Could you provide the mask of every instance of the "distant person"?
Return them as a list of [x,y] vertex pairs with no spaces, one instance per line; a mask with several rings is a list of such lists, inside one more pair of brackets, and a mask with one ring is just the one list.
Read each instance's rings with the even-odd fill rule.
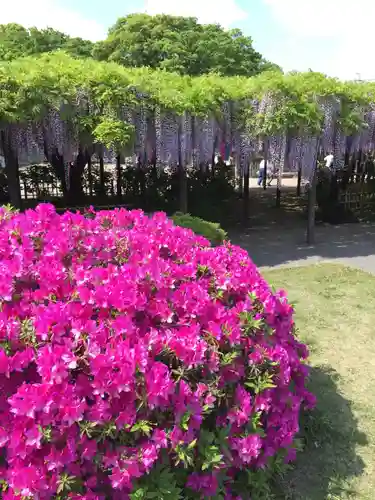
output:
[[[266,160],[262,159],[259,166],[258,175],[258,182],[257,180],[258,186],[260,186],[263,184],[265,169],[265,161]],[[267,162],[267,177],[269,176],[269,172],[273,172],[274,170],[273,165],[269,162]]]
[[258,186],[261,186],[263,182],[265,166],[265,162],[264,159],[262,159],[259,165],[258,174],[258,180],[257,182]]
[[327,168],[331,169],[333,166],[334,161],[334,157],[332,153],[329,153],[324,159],[325,163]]

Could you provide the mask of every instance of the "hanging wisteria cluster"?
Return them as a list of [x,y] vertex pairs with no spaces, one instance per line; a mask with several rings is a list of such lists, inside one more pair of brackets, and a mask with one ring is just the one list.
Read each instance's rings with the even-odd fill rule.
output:
[[[144,166],[155,162],[157,166],[175,168],[179,165],[200,167],[203,171],[219,154],[224,161],[232,159],[241,175],[248,170],[250,163],[261,154],[265,154],[269,163],[279,172],[279,184],[284,170],[291,171],[301,170],[303,179],[310,180],[319,154],[334,154],[334,169],[343,168],[345,153],[354,154],[359,151],[366,153],[375,149],[375,108],[371,107],[363,111],[363,126],[358,133],[349,135],[343,131],[340,121],[341,101],[333,96],[318,100],[322,117],[321,134],[313,134],[303,127],[298,131],[279,128],[272,134],[263,133],[237,119],[240,109],[246,107],[252,110],[253,115],[264,123],[271,118],[277,109],[278,104],[269,93],[260,100],[249,100],[239,103],[225,102],[220,113],[195,116],[187,111],[181,114],[163,110],[159,105],[151,108],[146,105],[145,95],[138,93],[136,106],[124,106],[119,112],[119,119],[133,126],[135,131],[133,144],[127,146],[125,156],[131,157],[133,162]],[[20,167],[50,160],[51,155],[58,152],[67,166],[77,157],[80,141],[80,132],[74,124],[64,118],[64,113],[51,109],[41,122],[11,125],[12,146],[17,155]],[[100,152],[106,163],[115,163],[118,153],[115,149],[93,144],[92,152]],[[76,101],[80,114],[95,112],[87,97],[81,97]]]

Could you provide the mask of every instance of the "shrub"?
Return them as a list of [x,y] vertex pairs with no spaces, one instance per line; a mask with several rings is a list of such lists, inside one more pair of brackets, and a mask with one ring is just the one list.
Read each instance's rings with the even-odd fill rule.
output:
[[195,233],[204,237],[209,240],[213,244],[222,244],[226,240],[227,236],[226,232],[222,229],[218,223],[210,222],[194,216],[177,212],[172,217],[172,219],[176,225],[186,228],[192,229]]
[[203,238],[175,225],[161,212],[148,218],[140,211],[120,210],[58,215],[52,206],[46,204],[20,214],[1,208],[0,227],[0,474],[4,499],[25,498],[145,499],[248,498],[255,492],[254,476],[263,468],[267,472],[276,460],[291,460],[294,456],[293,440],[298,430],[300,407],[312,405],[314,399],[305,388],[307,348],[294,337],[293,310],[282,292],[273,294],[245,252],[229,243],[214,248]]

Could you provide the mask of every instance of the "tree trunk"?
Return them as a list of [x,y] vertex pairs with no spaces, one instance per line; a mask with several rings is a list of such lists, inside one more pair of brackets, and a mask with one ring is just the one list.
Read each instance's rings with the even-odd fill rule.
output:
[[44,153],[46,158],[52,166],[54,173],[60,182],[61,188],[63,194],[63,198],[66,205],[68,202],[68,189],[65,168],[64,160],[62,155],[60,155],[57,148],[53,148],[52,154],[50,154],[46,143],[44,140]]
[[68,196],[69,202],[70,205],[74,206],[81,203],[84,199],[84,195],[82,181],[82,177],[85,167],[89,160],[90,156],[87,151],[80,149],[75,162],[71,166],[69,173],[70,181]]
[[188,205],[187,186],[186,169],[183,163],[181,148],[181,140],[182,130],[181,123],[179,123],[178,132],[178,142],[179,146],[178,155],[179,189],[179,208],[180,212],[184,213],[188,213]]
[[308,192],[308,216],[307,229],[306,240],[308,245],[314,244],[315,240],[315,217],[316,195],[316,190],[317,172],[315,167],[311,182]]
[[318,163],[320,147],[320,141],[318,141],[316,152],[316,156],[314,168],[312,177],[310,185],[308,192],[307,223],[306,242],[310,245],[315,243],[315,215],[316,209],[317,185]]
[[282,169],[280,164],[279,169],[277,180],[276,197],[276,208],[280,208],[281,204],[281,189],[282,185],[283,173],[285,169],[285,165],[287,169],[287,172],[289,167],[288,163],[290,147],[290,139],[289,134],[287,134],[283,161],[282,164]]
[[[215,159],[216,157],[216,152],[214,148],[214,150],[211,159],[211,175],[213,179],[215,177],[216,169]],[[216,140],[215,143],[216,145]]]
[[9,131],[1,131],[1,139],[2,149],[4,154],[5,164],[5,171],[7,178],[9,198],[10,203],[14,208],[18,209],[22,209],[22,201],[20,189],[19,168],[17,156],[13,150],[11,146],[10,136]]
[[276,190],[276,208],[280,208],[281,206],[281,189],[278,183]]
[[[146,175],[145,168],[146,168],[144,164],[139,165],[139,186],[141,199],[144,203],[146,200]],[[157,174],[156,169],[155,167],[155,171],[152,166],[153,171],[154,179],[156,185],[157,179]]]
[[242,157],[238,156],[236,162],[237,176],[238,184],[238,188],[239,198],[243,199],[243,181],[244,173],[243,166],[241,166],[241,158]]
[[244,166],[243,187],[243,220],[246,224],[249,213],[249,199],[250,177],[250,165],[246,160],[246,164]]

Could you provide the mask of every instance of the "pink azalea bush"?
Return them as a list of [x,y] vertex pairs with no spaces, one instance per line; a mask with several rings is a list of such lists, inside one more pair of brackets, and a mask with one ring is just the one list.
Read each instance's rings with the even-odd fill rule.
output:
[[4,500],[19,498],[123,499],[160,498],[251,498],[251,481],[242,492],[241,487],[255,470],[267,470],[278,456],[287,461],[294,458],[294,442],[301,408],[313,405],[313,397],[305,388],[308,369],[305,363],[307,349],[294,336],[293,310],[283,292],[273,293],[244,250],[228,243],[212,249],[208,241],[174,224],[161,212],[149,218],[140,211],[120,210],[58,215],[52,206],[45,204],[19,215],[0,209],[0,478]]

